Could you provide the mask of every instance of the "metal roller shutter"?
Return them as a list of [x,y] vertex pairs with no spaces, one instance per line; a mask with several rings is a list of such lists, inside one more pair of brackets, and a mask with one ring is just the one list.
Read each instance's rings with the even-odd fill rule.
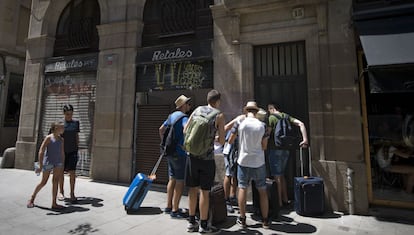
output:
[[64,118],[62,108],[64,104],[70,103],[74,108],[74,114],[73,118],[80,121],[79,146],[77,172],[78,175],[89,176],[90,169],[93,128],[94,110],[96,95],[96,73],[78,73],[76,74],[54,75],[47,75],[45,80],[44,91],[44,96],[42,108],[42,114],[41,127],[39,135],[39,146],[43,139],[48,133],[51,123]]
[[[150,173],[159,157],[159,147],[160,141],[159,132],[159,128],[169,115],[170,111],[170,105],[143,105],[138,107],[137,119],[136,142],[136,173],[140,172],[146,174]],[[156,183],[165,184],[168,182],[168,168],[166,159],[163,159],[158,169]]]

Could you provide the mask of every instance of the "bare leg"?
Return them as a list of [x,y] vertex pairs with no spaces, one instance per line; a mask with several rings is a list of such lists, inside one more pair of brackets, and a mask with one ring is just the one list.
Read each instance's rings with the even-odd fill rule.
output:
[[230,195],[230,197],[236,197],[237,193],[237,186],[238,182],[236,177],[231,177]]
[[70,172],[69,170],[70,180],[70,198],[72,199],[76,199],[74,191],[75,191],[75,184],[76,176],[76,172],[75,170],[71,170]]
[[184,182],[182,181],[176,181],[173,195],[172,207],[172,211],[176,211],[175,212],[179,210],[179,205],[182,194],[184,187]]
[[46,184],[48,180],[50,175],[50,171],[46,171],[45,173],[45,170],[42,174],[42,178],[40,183],[36,186],[34,191],[31,197],[30,202],[33,203],[34,203],[34,201],[38,193]]
[[225,199],[228,199],[230,197],[231,189],[231,177],[229,176],[224,176],[223,185],[224,189]]
[[174,191],[176,185],[176,181],[175,179],[170,177],[167,185],[167,204],[166,208],[172,208],[173,202],[172,204],[173,199]]
[[63,172],[60,178],[58,183],[59,191],[60,193],[59,198],[62,198],[63,200],[64,196],[64,175]]
[[239,188],[238,197],[238,203],[240,211],[240,217],[245,218],[246,218],[246,199],[247,189],[245,188]]
[[59,207],[59,206],[56,201],[58,189],[58,184],[60,180],[62,177],[63,172],[63,168],[61,167],[55,167],[53,170],[52,187],[52,208],[56,208]]
[[282,199],[282,187],[283,189],[282,182],[282,176],[275,176],[277,184],[278,197],[279,201],[279,206],[281,207],[283,206]]
[[191,216],[195,216],[196,211],[197,199],[198,187],[190,187],[189,190],[188,194],[189,198],[189,215]]
[[209,195],[210,191],[208,190],[201,190],[200,197],[199,207],[200,209],[200,220],[206,220],[208,219],[209,205]]

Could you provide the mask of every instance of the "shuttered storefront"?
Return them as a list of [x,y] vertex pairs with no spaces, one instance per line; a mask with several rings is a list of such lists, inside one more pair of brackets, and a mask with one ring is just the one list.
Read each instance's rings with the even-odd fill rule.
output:
[[[159,146],[160,142],[159,131],[159,127],[168,116],[170,109],[170,105],[142,105],[138,106],[137,117],[136,142],[136,173],[140,172],[145,174],[149,174],[153,168],[159,157]],[[168,183],[168,171],[166,159],[163,159],[157,171],[157,183],[164,184]]]
[[80,121],[79,146],[77,172],[78,175],[89,176],[91,159],[91,150],[93,138],[93,133],[94,111],[96,96],[96,76],[97,54],[88,55],[73,57],[67,57],[51,58],[45,68],[45,78],[43,90],[43,98],[41,122],[39,137],[39,146],[46,135],[48,134],[51,123],[64,118],[63,111],[64,104],[71,104],[74,108],[74,113],[73,118]]

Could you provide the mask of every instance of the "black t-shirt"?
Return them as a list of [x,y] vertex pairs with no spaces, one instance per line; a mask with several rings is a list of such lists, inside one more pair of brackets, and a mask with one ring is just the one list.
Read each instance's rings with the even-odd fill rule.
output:
[[77,139],[77,135],[80,131],[80,127],[79,129],[80,124],[78,120],[71,119],[73,120],[69,121],[64,120],[64,131],[63,135],[64,141],[64,150],[66,153],[73,152],[78,150]]

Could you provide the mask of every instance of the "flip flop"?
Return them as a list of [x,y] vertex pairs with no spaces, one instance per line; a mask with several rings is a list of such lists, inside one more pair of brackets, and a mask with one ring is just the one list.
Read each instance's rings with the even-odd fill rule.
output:
[[72,203],[77,203],[78,199],[75,197],[76,198],[71,198],[68,200]]
[[28,200],[27,204],[27,208],[33,208],[34,207],[34,203],[30,200]]

